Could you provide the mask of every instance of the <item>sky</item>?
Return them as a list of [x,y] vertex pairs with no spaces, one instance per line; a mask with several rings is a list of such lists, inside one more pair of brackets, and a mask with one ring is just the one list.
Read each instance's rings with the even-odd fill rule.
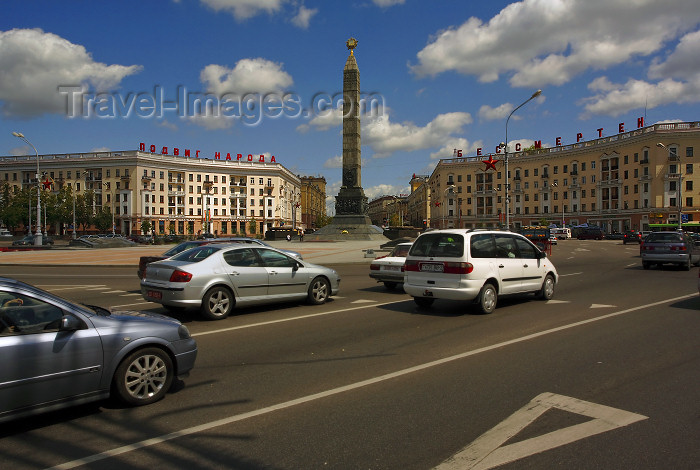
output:
[[[325,176],[330,210],[342,182],[342,72],[349,53],[345,42],[352,37],[359,41],[354,51],[361,77],[362,186],[370,201],[383,195],[408,194],[411,175],[430,175],[441,158],[453,158],[456,148],[466,157],[492,154],[508,134],[509,151],[541,141],[543,147],[594,139],[637,128],[639,117],[647,124],[700,120],[700,9],[696,0],[525,0],[521,2],[456,0],[262,0],[61,1],[4,0],[0,22],[0,155],[33,155],[33,150],[11,132],[22,132],[41,154],[139,150],[139,146],[198,151],[203,158],[212,158],[216,152],[271,157],[299,176]],[[543,92],[511,115],[507,117],[538,90]]]

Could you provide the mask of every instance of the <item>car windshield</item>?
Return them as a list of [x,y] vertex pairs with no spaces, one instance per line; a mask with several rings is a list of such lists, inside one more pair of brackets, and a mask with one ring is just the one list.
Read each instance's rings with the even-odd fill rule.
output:
[[194,262],[198,262],[203,260],[207,258],[220,249],[221,248],[211,245],[205,245],[188,250],[181,253],[171,258],[172,260],[181,261]]

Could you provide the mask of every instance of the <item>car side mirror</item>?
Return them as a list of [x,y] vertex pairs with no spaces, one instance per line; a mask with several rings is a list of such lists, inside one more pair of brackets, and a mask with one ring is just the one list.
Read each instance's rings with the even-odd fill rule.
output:
[[295,262],[292,268],[294,270],[292,271],[296,271],[300,268],[300,264],[297,262]]
[[68,315],[62,317],[59,329],[59,331],[75,331],[81,328],[81,321],[73,316]]

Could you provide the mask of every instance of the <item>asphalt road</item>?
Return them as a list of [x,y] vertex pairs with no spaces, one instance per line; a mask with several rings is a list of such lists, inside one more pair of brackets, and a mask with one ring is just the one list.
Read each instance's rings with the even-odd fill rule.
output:
[[[389,292],[369,278],[367,265],[334,265],[342,276],[341,295],[322,306],[291,304],[243,310],[223,321],[209,322],[188,311],[179,317],[196,337],[200,351],[194,371],[157,404],[131,409],[107,401],[0,426],[0,468],[77,468],[383,469],[552,468],[581,469],[697,468],[700,457],[700,301],[697,290],[698,268],[642,270],[637,245],[622,245],[619,241],[569,241],[556,245],[552,258],[561,276],[553,301],[544,302],[525,297],[502,299],[493,315],[478,315],[458,302],[437,301],[429,310],[418,309],[402,291]],[[74,300],[117,308],[165,312],[140,298],[134,268],[4,266],[3,272]]]

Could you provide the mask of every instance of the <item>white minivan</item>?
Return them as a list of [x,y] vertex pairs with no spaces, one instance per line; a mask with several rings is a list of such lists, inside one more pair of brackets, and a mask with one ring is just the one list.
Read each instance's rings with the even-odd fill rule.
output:
[[491,313],[496,307],[498,297],[502,295],[533,293],[546,301],[553,297],[555,285],[558,281],[558,275],[554,266],[545,254],[523,235],[507,231],[476,229],[446,229],[423,233],[417,238],[406,257],[404,281],[404,291],[413,297],[419,307],[428,307],[437,299],[473,301],[482,313]]

